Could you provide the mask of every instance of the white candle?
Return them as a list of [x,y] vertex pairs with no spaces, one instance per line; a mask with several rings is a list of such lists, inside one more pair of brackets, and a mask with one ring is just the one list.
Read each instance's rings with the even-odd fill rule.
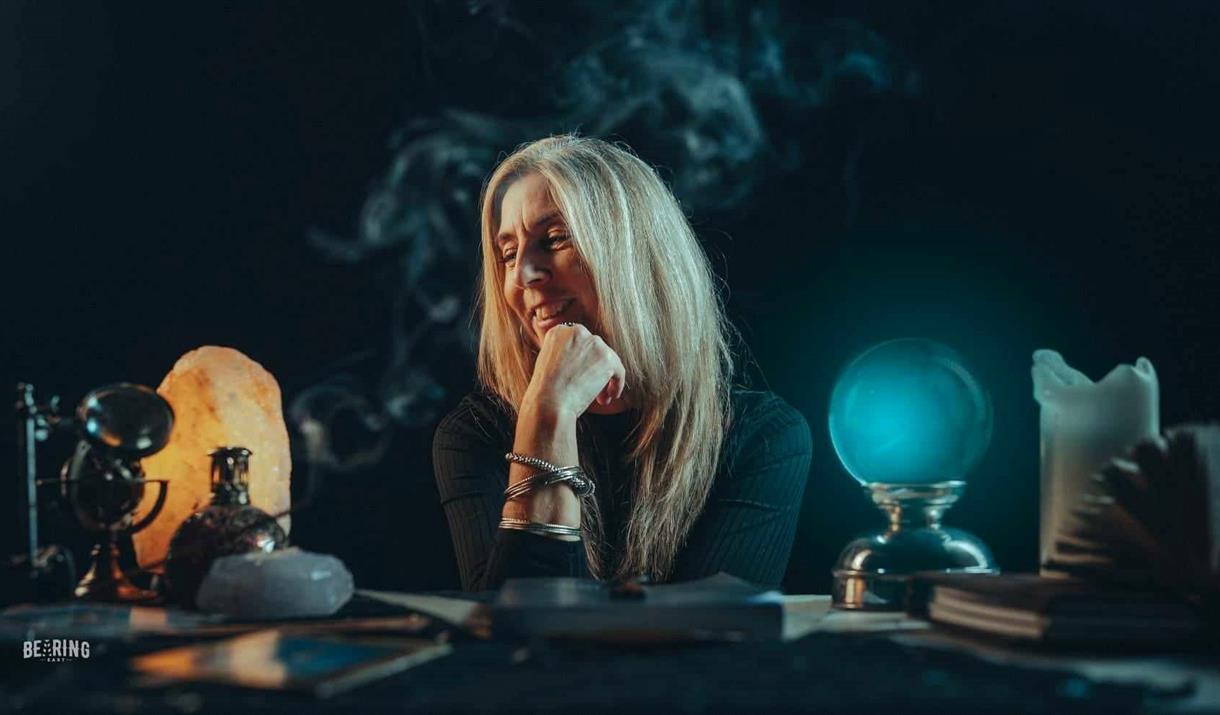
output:
[[1092,475],[1113,458],[1123,454],[1138,441],[1159,434],[1158,382],[1154,368],[1146,358],[1139,358],[1134,365],[1118,365],[1096,384],[1082,373],[1070,367],[1057,352],[1049,350],[1034,351],[1032,372],[1035,398],[1041,407],[1040,429],[1041,469],[1040,564],[1044,575],[1054,575],[1054,565],[1072,560],[1056,550],[1055,539],[1077,534],[1082,524],[1072,511],[1081,504],[1081,494],[1097,492],[1090,485]]

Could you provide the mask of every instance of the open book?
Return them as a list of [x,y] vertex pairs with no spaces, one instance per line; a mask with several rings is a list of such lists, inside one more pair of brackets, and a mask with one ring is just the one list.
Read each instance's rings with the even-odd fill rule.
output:
[[1193,592],[1214,600],[1220,597],[1220,423],[1182,425],[1167,430],[1164,435],[1136,444],[1126,456],[1110,461],[1093,476],[1093,493],[1082,495],[1076,508],[1080,529],[1056,535],[1056,552],[1060,558],[1050,566],[1056,571],[1088,579],[1116,583],[1152,585]]

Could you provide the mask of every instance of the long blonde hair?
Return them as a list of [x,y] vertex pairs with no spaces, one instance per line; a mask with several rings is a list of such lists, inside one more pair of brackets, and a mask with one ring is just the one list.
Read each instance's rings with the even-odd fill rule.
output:
[[498,230],[500,198],[515,178],[535,172],[546,181],[599,299],[601,336],[620,357],[641,416],[628,459],[636,477],[624,551],[614,564],[604,564],[598,546],[603,538],[597,518],[584,519],[590,568],[599,577],[649,575],[663,580],[708,498],[730,418],[729,391],[732,369],[728,325],[708,260],[680,207],[654,170],[627,150],[598,139],[561,135],[524,144],[499,164],[484,186],[481,202],[481,328],[477,370],[482,384],[517,410],[531,378],[537,349],[523,336],[502,292],[504,265],[496,260],[493,239]]

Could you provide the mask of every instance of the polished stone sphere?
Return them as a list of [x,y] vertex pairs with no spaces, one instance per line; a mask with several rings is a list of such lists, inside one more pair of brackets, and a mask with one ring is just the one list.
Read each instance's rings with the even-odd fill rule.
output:
[[993,416],[989,396],[958,353],[946,346],[930,340],[909,338],[888,341],[872,347],[853,359],[838,377],[831,396],[829,426],[833,445],[844,467],[862,484],[930,484],[964,479],[985,452],[991,437]]

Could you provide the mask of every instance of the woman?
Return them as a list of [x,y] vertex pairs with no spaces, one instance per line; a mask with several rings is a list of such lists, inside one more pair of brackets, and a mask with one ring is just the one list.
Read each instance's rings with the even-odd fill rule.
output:
[[560,135],[526,144],[502,162],[489,179],[482,196],[481,333],[477,368],[483,391],[468,396],[437,428],[433,452],[438,487],[450,527],[465,590],[495,589],[507,578],[525,576],[589,576],[616,580],[644,575],[656,580],[692,579],[724,571],[758,583],[777,586],[787,565],[810,459],[810,432],[802,416],[773,394],[730,390],[732,363],[725,319],[709,264],[677,202],[653,170],[629,152],[597,139]]

